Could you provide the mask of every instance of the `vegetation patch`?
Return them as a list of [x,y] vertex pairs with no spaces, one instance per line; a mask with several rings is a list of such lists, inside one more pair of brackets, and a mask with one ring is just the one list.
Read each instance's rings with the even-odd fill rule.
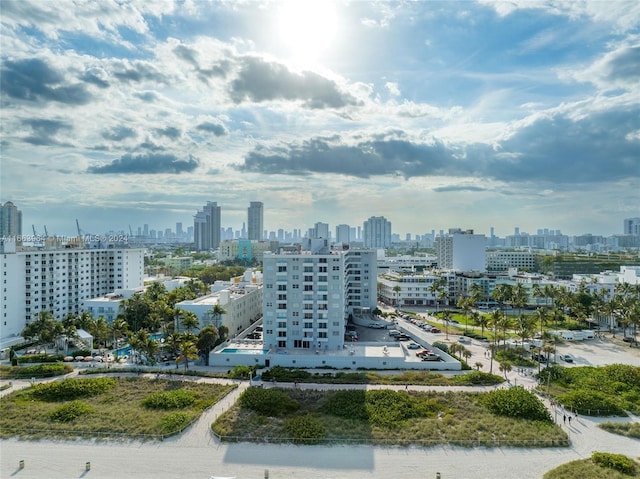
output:
[[50,383],[38,384],[33,387],[33,396],[38,399],[45,401],[67,401],[81,398],[92,397],[107,392],[115,386],[116,382],[113,378],[93,378],[91,379],[67,379],[60,381],[55,381]]
[[294,443],[299,444],[317,444],[321,442],[325,434],[325,429],[321,422],[309,414],[305,414],[286,419],[283,425],[284,430]]
[[195,403],[196,399],[196,394],[192,391],[179,389],[177,390],[157,392],[153,393],[142,401],[142,405],[151,409],[180,409],[188,407]]
[[[66,384],[61,391],[41,389],[40,385],[13,392],[3,397],[0,403],[0,438],[15,437],[32,439],[47,438],[72,438],[76,437],[161,439],[179,432],[194,421],[208,408],[228,394],[236,386],[183,381],[174,381],[140,378],[110,378],[70,379],[53,383],[78,382],[80,386]],[[150,408],[143,406],[143,401],[157,393],[174,392],[184,391],[196,400],[180,409]],[[61,397],[74,396],[78,391],[82,391],[81,396],[63,404],[59,402]],[[87,387],[86,381],[95,381],[100,379],[108,379],[108,383],[97,382],[98,388]],[[65,417],[70,419],[76,414],[81,414],[77,419],[66,421]],[[82,396],[88,390],[92,391],[90,395]],[[93,412],[89,413],[85,405],[91,408]]]
[[[316,433],[301,436],[300,442],[307,441],[327,443],[351,443],[390,445],[411,445],[430,446],[440,444],[453,444],[468,447],[482,446],[547,447],[569,446],[567,434],[553,422],[535,421],[493,414],[481,401],[485,393],[376,390],[369,391],[359,390],[323,391],[304,389],[286,389],[278,391],[300,406],[295,411],[282,415],[268,417],[244,406],[241,400],[217,419],[211,429],[225,441],[295,442],[290,426],[284,426],[294,418],[307,416],[300,425],[300,430],[305,430],[307,424]],[[320,427],[316,428],[317,423],[322,426],[323,436]]]
[[51,420],[59,422],[71,422],[84,415],[89,414],[94,410],[91,406],[84,402],[76,400],[62,405],[57,408],[50,414]]
[[640,423],[625,423],[607,422],[599,425],[600,428],[614,434],[617,434],[637,439],[640,439]]
[[69,373],[73,371],[73,367],[71,365],[60,363],[49,363],[45,364],[40,364],[26,367],[14,366],[0,366],[0,378],[5,379],[29,379],[33,377],[38,378],[61,376]]
[[616,470],[596,464],[591,457],[587,459],[574,461],[564,464],[544,474],[543,479],[627,479],[640,477],[638,470],[638,466],[636,466],[636,472],[631,474],[622,473]]
[[625,416],[627,411],[633,414],[640,414],[640,367],[622,364],[614,364],[601,367],[581,367],[565,368],[558,365],[543,369],[537,376],[546,389],[548,384],[550,394],[560,403],[578,413],[584,415],[599,416],[616,415]]
[[173,412],[162,417],[160,425],[161,430],[166,433],[175,433],[183,430],[187,426],[189,425],[192,418],[188,413],[184,412]]
[[516,386],[508,389],[501,389],[489,392],[483,396],[482,401],[494,414],[516,418],[552,423],[553,421],[549,412],[543,403],[531,392],[520,386]]
[[398,374],[388,375],[383,375],[373,372],[345,372],[341,371],[320,373],[311,373],[305,370],[292,368],[285,368],[277,366],[265,371],[262,376],[263,381],[289,382],[331,384],[374,384],[403,385],[407,384],[418,385],[494,385],[504,382],[504,378],[500,376],[474,371],[467,374],[448,377],[441,374],[429,371],[405,371]]
[[259,414],[272,417],[285,415],[295,411],[299,408],[299,404],[283,391],[278,389],[267,389],[252,387],[245,390],[241,395],[239,400],[241,405]]
[[591,458],[594,463],[602,467],[615,470],[629,475],[635,474],[637,463],[633,460],[623,455],[610,453],[598,452],[594,452]]

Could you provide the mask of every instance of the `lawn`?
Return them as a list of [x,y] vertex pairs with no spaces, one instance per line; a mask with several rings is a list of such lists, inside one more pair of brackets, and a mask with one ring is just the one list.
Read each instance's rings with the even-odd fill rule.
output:
[[[573,461],[562,465],[546,473],[542,479],[631,479],[640,477],[640,465],[632,459],[625,456],[610,454],[594,453],[593,457],[586,459]],[[630,467],[631,471],[622,472],[613,468],[622,464]],[[597,456],[613,457],[614,461],[607,461],[597,460]]]
[[377,391],[324,391],[275,388],[264,390],[265,397],[253,402],[241,400],[212,424],[212,430],[224,440],[240,441],[313,443],[353,443],[387,445],[411,445],[430,446],[440,444],[451,444],[469,447],[481,446],[546,447],[569,445],[567,434],[551,421],[534,421],[492,413],[482,400],[486,393]]
[[0,437],[41,438],[63,438],[86,437],[109,438],[130,438],[160,440],[181,431],[201,415],[203,411],[220,400],[236,386],[199,383],[187,381],[172,381],[137,378],[91,378],[87,379],[69,379],[40,384],[5,396],[0,404]]

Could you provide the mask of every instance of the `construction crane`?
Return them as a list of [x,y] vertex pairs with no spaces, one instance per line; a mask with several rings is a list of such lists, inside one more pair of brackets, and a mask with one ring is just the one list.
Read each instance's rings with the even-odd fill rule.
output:
[[36,233],[35,225],[32,224],[33,236],[36,237],[38,236],[37,231]]
[[78,236],[83,236],[84,233],[83,232],[80,227],[78,219],[75,220],[76,222]]
[[44,225],[45,238],[48,238],[49,237],[46,225]]
[[133,231],[131,225],[127,225],[129,226],[130,235],[133,239],[134,234],[133,236]]

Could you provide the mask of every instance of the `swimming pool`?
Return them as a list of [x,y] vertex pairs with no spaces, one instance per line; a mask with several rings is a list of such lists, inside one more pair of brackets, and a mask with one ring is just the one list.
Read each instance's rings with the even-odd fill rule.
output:
[[221,353],[234,354],[241,354],[260,355],[267,354],[269,350],[259,349],[248,349],[230,348],[226,348],[221,351]]

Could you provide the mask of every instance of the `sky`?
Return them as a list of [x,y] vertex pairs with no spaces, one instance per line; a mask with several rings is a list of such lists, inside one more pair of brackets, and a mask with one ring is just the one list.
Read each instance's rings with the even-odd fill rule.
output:
[[3,0],[0,7],[1,201],[13,201],[23,213],[23,234],[47,229],[49,234],[74,235],[77,218],[84,232],[127,231],[147,222],[151,229],[192,225],[194,213],[210,200],[222,206],[222,225],[240,229],[251,201],[263,201],[265,230],[308,228],[317,222],[358,226],[371,216],[384,216],[401,236],[457,227],[487,234],[492,226],[498,236],[513,234],[514,227],[535,234],[538,228],[560,229],[565,234],[622,234],[623,218],[640,216],[640,1],[625,1],[315,1],[55,1]]

